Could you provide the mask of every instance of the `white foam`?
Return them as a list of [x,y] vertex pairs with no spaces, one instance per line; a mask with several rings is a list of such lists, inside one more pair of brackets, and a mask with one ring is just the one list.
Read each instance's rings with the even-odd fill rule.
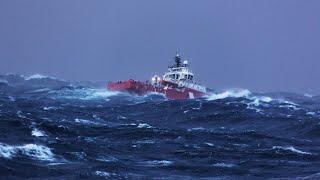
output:
[[17,153],[17,149],[16,149],[12,146],[10,146],[6,144],[0,143],[0,157],[4,157],[5,158],[10,159],[14,156],[13,155]]
[[137,127],[140,128],[152,128],[152,126],[148,125],[150,124],[144,123],[139,123]]
[[209,95],[207,99],[211,101],[214,100],[224,99],[227,98],[231,97],[233,98],[248,97],[252,94],[251,93],[249,90],[245,89],[240,89],[238,90],[234,89],[232,90],[228,90],[221,93],[216,93],[218,94],[212,93],[214,94]]
[[146,165],[157,166],[169,166],[173,164],[173,162],[172,161],[164,160],[152,160],[154,161],[149,161],[145,162],[148,164]]
[[237,166],[235,164],[223,163],[215,163],[217,164],[213,164],[213,166],[218,167],[227,168],[231,168]]
[[119,94],[119,92],[113,91],[109,91],[105,89],[97,89],[92,91],[94,92],[88,97],[89,99],[91,98],[95,99],[93,98],[107,98],[111,96],[114,96]]
[[118,159],[112,156],[99,156],[96,160],[104,162],[114,162],[118,161]]
[[37,137],[42,137],[47,135],[42,131],[36,128],[34,128],[31,133],[33,137],[34,136]]
[[259,106],[261,105],[261,101],[263,103],[268,103],[274,100],[275,99],[270,98],[272,97],[264,96],[255,96],[251,97],[248,99],[253,100],[253,102],[249,103],[250,105]]
[[278,106],[281,108],[285,108],[295,110],[299,110],[302,108],[298,108],[296,105],[288,104],[286,105],[282,105]]
[[23,154],[27,155],[32,158],[45,161],[53,161],[54,159],[54,155],[51,151],[50,148],[40,145],[32,144],[27,144],[18,148],[23,151]]
[[273,146],[272,150],[273,149],[277,150],[281,150],[290,151],[298,154],[311,155],[313,154],[311,153],[302,151],[297,149],[292,146],[282,147],[284,146]]
[[42,109],[46,111],[53,110],[57,110],[59,108],[53,107],[45,107]]
[[97,176],[104,177],[110,177],[110,173],[104,172],[106,171],[95,171],[95,173]]
[[121,92],[113,91],[109,91],[106,89],[76,89],[74,90],[68,90],[61,92],[57,92],[59,93],[56,98],[70,99],[89,100],[94,100],[101,99],[108,100],[109,97],[118,95]]
[[247,98],[245,99],[252,101],[248,103],[247,102],[248,108],[248,109],[252,109],[259,113],[264,113],[259,109],[255,107],[262,106],[266,106],[270,105],[267,103],[276,102],[282,105],[278,106],[281,108],[287,108],[295,110],[300,110],[299,105],[293,102],[287,100],[281,99],[274,99],[268,96],[254,96],[249,90],[245,89],[240,89],[236,90],[232,89],[233,90],[227,90],[221,93],[214,93],[208,96],[207,100],[211,101],[228,98]]
[[91,120],[88,120],[76,118],[75,121],[75,122],[83,124],[89,124],[98,125],[102,125],[100,123],[89,121]]
[[48,88],[41,88],[43,89],[39,89],[29,92],[32,93],[37,93],[50,91],[50,89]]
[[3,158],[11,159],[19,154],[25,155],[33,159],[47,161],[51,161],[55,160],[54,155],[48,147],[40,145],[34,144],[29,144],[17,146],[7,145],[9,144],[0,143],[0,157],[5,157]]
[[18,117],[22,118],[26,118],[27,117],[23,115],[22,112],[23,111],[19,111],[16,113]]
[[166,98],[166,96],[162,93],[154,92],[150,92],[143,96],[143,98],[144,98],[155,95],[158,96],[162,96],[160,97]]
[[119,116],[118,114],[117,119],[129,119],[127,117],[120,115]]
[[56,79],[58,78],[43,75],[41,74],[35,74],[27,77],[25,77],[25,80],[40,79]]
[[314,112],[308,112],[305,114],[313,116],[317,114]]
[[314,97],[313,96],[313,95],[306,93],[305,92],[304,96],[310,98]]
[[188,131],[202,131],[207,130],[205,128],[201,127],[198,127],[194,128],[188,129]]
[[214,146],[214,144],[206,142],[205,144],[212,147]]

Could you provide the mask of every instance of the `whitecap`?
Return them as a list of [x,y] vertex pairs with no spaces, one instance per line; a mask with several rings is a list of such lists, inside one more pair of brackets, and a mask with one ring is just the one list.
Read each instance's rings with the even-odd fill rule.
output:
[[17,153],[17,149],[12,146],[6,144],[0,143],[0,157],[4,157],[5,158],[10,159],[14,156],[13,155]]
[[214,144],[206,142],[205,144],[212,147],[214,146]]
[[280,105],[279,108],[284,108],[291,109],[297,111],[297,110],[301,110],[301,108],[299,108],[295,105],[289,104],[285,105]]
[[27,144],[18,146],[14,146],[2,143],[0,143],[0,156],[5,158],[10,159],[17,156],[19,154],[25,155],[33,159],[45,161],[51,161],[55,160],[54,155],[48,147],[40,145],[34,144]]
[[152,126],[148,125],[150,124],[144,123],[139,123],[137,127],[140,128],[152,128]]
[[25,80],[40,79],[57,79],[57,78],[49,76],[47,76],[40,74],[35,74],[27,77],[25,77]]
[[210,94],[207,98],[209,101],[223,99],[231,97],[233,98],[248,97],[249,97],[250,94],[251,96],[251,92],[249,90],[245,89],[231,89],[233,90],[228,90],[221,93],[216,93],[218,94],[214,93]]
[[106,89],[98,89],[85,88],[81,89],[67,90],[59,92],[57,92],[59,93],[52,98],[73,99],[85,100],[85,101],[102,99],[108,101],[109,99],[107,98],[120,94],[120,92],[114,91],[109,91]]
[[284,146],[273,146],[272,149],[275,150],[283,150],[293,152],[298,154],[311,155],[313,154],[309,152],[305,152],[297,149],[292,146],[282,147]]
[[47,135],[42,131],[36,128],[34,128],[31,133],[33,137],[34,136],[37,137],[42,137]]
[[313,95],[306,93],[305,92],[304,96],[310,98],[314,97],[313,96]]
[[272,97],[266,96],[253,96],[251,92],[249,90],[245,89],[230,89],[232,90],[227,90],[223,92],[219,93],[211,93],[213,94],[207,96],[207,100],[211,101],[216,100],[228,98],[245,98],[251,102],[247,103],[247,107],[248,109],[252,109],[259,113],[263,114],[262,110],[255,107],[262,106],[268,106],[270,102],[274,102],[279,103],[279,107],[282,108],[286,108],[296,110],[300,110],[299,104],[294,103],[294,102],[282,99],[273,99]]
[[43,89],[39,89],[29,92],[32,93],[38,93],[50,91],[50,89],[48,88],[41,88]]
[[53,107],[45,107],[42,109],[46,111],[53,110],[57,110],[59,108]]
[[63,165],[67,163],[65,162],[56,162],[54,163],[50,163],[47,165],[52,166]]
[[114,96],[119,94],[119,92],[115,91],[109,91],[105,89],[95,89],[92,94],[89,94],[88,98],[87,96],[88,99],[103,98],[107,98],[111,96]]
[[22,151],[23,151],[23,154],[27,155],[32,158],[45,161],[53,161],[54,159],[54,155],[48,147],[40,145],[32,144],[27,144],[18,148]]
[[248,99],[253,100],[253,102],[249,103],[249,105],[260,106],[262,101],[262,103],[269,103],[275,99],[270,98],[272,97],[264,96],[255,96],[251,97]]
[[166,98],[165,94],[156,92],[150,92],[146,94],[142,97],[145,98],[151,96],[155,96],[153,95],[164,97],[162,98]]
[[107,162],[113,162],[118,161],[118,159],[112,156],[97,156],[99,157],[95,159],[98,161]]
[[212,165],[215,167],[219,167],[226,168],[231,168],[237,166],[235,164],[225,163],[217,163]]
[[117,119],[129,119],[127,117],[120,115],[119,116],[118,114]]
[[276,100],[280,103],[286,104],[294,106],[299,106],[299,104],[294,103],[294,102],[282,99],[281,99]]
[[172,161],[164,160],[154,160],[152,161],[146,161],[146,164],[149,166],[169,166],[173,164],[173,162]]
[[185,114],[189,112],[189,111],[190,110],[186,110],[182,112]]
[[315,115],[317,114],[314,112],[307,112],[306,115],[316,116]]
[[202,127],[198,127],[194,128],[188,129],[188,131],[204,131],[206,129]]
[[28,118],[22,114],[22,111],[19,111],[16,113],[18,117],[23,118]]
[[89,120],[76,118],[75,121],[75,122],[83,124],[90,124],[97,125],[101,125],[101,123],[93,122]]
[[95,173],[97,176],[104,177],[110,177],[110,173],[103,171],[95,171]]

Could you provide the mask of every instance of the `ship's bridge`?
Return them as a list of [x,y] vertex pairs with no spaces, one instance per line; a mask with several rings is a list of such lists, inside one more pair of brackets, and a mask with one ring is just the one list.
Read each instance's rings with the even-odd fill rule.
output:
[[172,82],[176,82],[176,83],[180,81],[191,82],[191,84],[194,80],[194,75],[190,69],[189,70],[189,65],[187,60],[183,61],[183,63],[182,64],[182,60],[179,54],[177,54],[174,59],[175,59],[175,63],[173,66],[169,66],[168,72],[163,75],[163,80]]
[[173,82],[184,81],[193,82],[194,78],[194,75],[191,70],[190,71],[188,67],[173,67],[169,68],[167,73],[164,74],[163,79],[164,80]]

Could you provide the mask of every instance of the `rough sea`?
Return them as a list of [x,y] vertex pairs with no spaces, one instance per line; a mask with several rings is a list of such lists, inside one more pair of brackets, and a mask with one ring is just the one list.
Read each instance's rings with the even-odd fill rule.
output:
[[0,179],[320,179],[320,97],[306,94],[282,93],[257,93],[244,89],[231,89],[214,93],[202,99],[194,100],[169,100],[158,94],[151,94],[141,97],[128,95],[124,93],[107,91],[101,84],[88,82],[71,82],[41,75],[26,76],[9,74],[0,76]]

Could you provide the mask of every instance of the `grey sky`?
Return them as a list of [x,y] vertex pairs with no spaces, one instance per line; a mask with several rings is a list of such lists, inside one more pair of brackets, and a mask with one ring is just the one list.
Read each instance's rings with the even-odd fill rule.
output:
[[177,50],[190,61],[192,69],[198,76],[199,82],[213,88],[219,89],[235,87],[246,88],[256,91],[283,91],[320,94],[319,72],[320,58],[320,0],[314,0],[174,0],[113,0],[69,0],[65,1],[61,0],[52,1],[46,0],[0,0],[0,72],[26,74],[41,73],[72,80],[116,80],[132,78],[146,80],[155,73],[162,75]]

